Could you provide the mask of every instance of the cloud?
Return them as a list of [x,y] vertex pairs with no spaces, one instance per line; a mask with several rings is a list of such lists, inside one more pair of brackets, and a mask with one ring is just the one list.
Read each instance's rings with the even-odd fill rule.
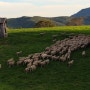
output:
[[84,4],[86,5],[78,5],[80,4],[76,5],[50,5],[52,4],[48,5],[42,5],[44,6],[33,5],[35,4],[28,2],[30,3],[24,2],[26,3],[19,3],[21,2],[16,3],[10,2],[0,2],[0,17],[5,17],[10,18],[14,17],[29,16],[42,16],[47,17],[62,16],[69,16],[75,13],[81,9],[84,8],[88,7],[89,5]]
[[0,1],[5,2],[15,2],[19,3],[17,2],[24,3],[32,3],[36,5],[50,5],[54,4],[55,6],[55,4],[62,5],[62,4],[67,5],[73,4],[74,5],[78,4],[82,5],[83,3],[83,5],[88,4],[90,3],[90,0],[0,0]]
[[88,4],[89,6],[90,0],[82,0],[84,1],[80,0],[17,0],[20,2],[25,2],[32,3],[36,5],[56,5],[54,4],[59,5],[78,5],[76,4],[83,5]]

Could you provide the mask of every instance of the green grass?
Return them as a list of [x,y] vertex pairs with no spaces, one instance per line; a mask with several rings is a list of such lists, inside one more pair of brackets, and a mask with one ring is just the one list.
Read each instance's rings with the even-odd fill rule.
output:
[[[70,26],[66,27],[62,27],[44,28],[40,28],[22,29],[12,29],[8,30],[8,38],[2,39],[0,39],[0,63],[2,64],[2,68],[0,71],[0,90],[90,90],[90,51],[90,47],[88,47],[84,49],[78,50],[74,52],[73,51],[72,57],[75,61],[73,66],[70,68],[67,67],[67,62],[63,63],[56,61],[58,62],[51,61],[49,65],[47,65],[43,68],[37,68],[37,70],[33,72],[26,74],[24,71],[25,66],[15,66],[9,69],[6,63],[6,62],[9,58],[14,57],[17,62],[18,57],[17,57],[15,53],[18,51],[22,50],[23,52],[22,56],[26,56],[31,53],[41,52],[44,51],[45,47],[49,46],[54,43],[52,43],[52,35],[54,34],[58,34],[58,38],[56,39],[60,40],[68,37],[69,32],[70,33],[74,33],[75,35],[81,33],[88,35],[90,35],[90,26]],[[84,50],[86,50],[87,54],[87,56],[83,58],[81,55],[81,51]],[[38,34],[41,32],[46,32],[46,33],[43,37]],[[65,33],[65,35],[60,34],[62,33]]]

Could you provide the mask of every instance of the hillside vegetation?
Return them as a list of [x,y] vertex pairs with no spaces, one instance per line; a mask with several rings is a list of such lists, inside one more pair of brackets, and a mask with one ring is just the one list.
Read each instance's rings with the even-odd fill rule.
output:
[[[52,43],[53,45],[52,39],[52,35],[57,34],[58,34],[57,40],[61,40],[64,39],[69,36],[70,33],[72,33],[75,35],[82,33],[83,34],[90,35],[90,26],[64,26],[60,27],[44,28],[31,28],[25,29],[27,28],[17,29],[8,29],[8,38],[0,39],[0,63],[2,64],[2,68],[0,70],[0,90],[89,90],[90,88],[90,69],[90,46],[86,47],[88,48],[82,49],[80,49],[74,52],[73,53],[71,57],[75,61],[72,67],[70,69],[67,65],[67,62],[63,63],[64,62],[52,61],[49,64],[42,68],[40,67],[35,71],[26,74],[24,70],[25,66],[26,65],[17,66],[16,64],[14,67],[10,68],[7,66],[7,60],[13,57],[14,57],[15,61],[19,60],[18,59],[17,55],[16,57],[16,53],[17,51],[21,51],[23,52],[21,56],[26,56],[29,54],[33,53],[40,52],[44,51],[45,47],[50,46]],[[86,57],[82,57],[81,53],[84,49],[86,51]],[[45,32],[45,35],[43,36],[40,35],[40,32]]]
[[35,24],[40,21],[45,20],[50,20],[57,26],[65,26],[67,23],[68,22],[73,18],[78,18],[82,17],[84,19],[84,23],[82,24],[86,25],[90,25],[90,8],[84,8],[86,9],[82,9],[76,13],[70,16],[65,16],[51,17],[47,17],[35,16],[31,17],[29,16],[25,16],[14,18],[8,18],[7,21],[7,26],[10,28],[31,28],[35,27]]
[[44,17],[36,16],[32,17],[22,16],[24,17],[13,18],[7,19],[7,26],[10,28],[30,28],[35,27],[35,24],[40,21],[43,20],[48,20],[54,22],[55,25],[60,26],[65,25],[69,19],[70,18],[66,16],[65,18],[65,16],[59,17]]

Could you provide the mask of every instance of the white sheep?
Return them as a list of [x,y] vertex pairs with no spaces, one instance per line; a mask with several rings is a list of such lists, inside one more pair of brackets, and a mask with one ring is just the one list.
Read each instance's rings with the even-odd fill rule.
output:
[[33,61],[29,59],[25,59],[27,60],[24,60],[24,64],[26,64],[30,62],[31,62]]
[[26,58],[27,57],[19,57],[19,61],[24,61]]
[[33,64],[30,68],[30,72],[36,70],[36,66],[34,65]]
[[31,54],[27,56],[29,57],[27,58],[31,59],[33,55],[34,54]]
[[7,63],[11,62],[15,59],[13,58],[9,58],[11,59],[7,60]]
[[56,61],[59,60],[59,56],[52,56],[51,59]]
[[51,55],[55,55],[56,54],[56,50],[52,50],[54,51],[51,51]]
[[43,53],[42,52],[41,56],[43,60],[46,58],[47,58],[47,54]]
[[52,55],[47,55],[47,59],[52,59]]
[[46,54],[50,54],[51,51],[49,50],[44,52]]
[[25,70],[26,73],[30,71],[30,68],[26,67]]
[[66,61],[66,58],[63,54],[60,58],[60,61],[64,61],[62,62]]
[[17,51],[19,52],[16,52],[17,57],[18,56],[22,54],[22,51]]
[[41,61],[43,62],[40,62],[41,67],[45,66],[46,62],[45,61]]
[[14,58],[10,58],[12,59],[7,60],[7,65],[9,65],[9,67],[13,66],[15,63]]
[[34,57],[34,61],[38,61],[40,59],[36,57],[35,59]]
[[38,61],[35,61],[34,60],[33,65],[37,66],[39,63]]
[[69,54],[68,53],[67,59],[70,60],[71,55]]
[[41,35],[39,36],[44,36],[45,34],[45,32],[43,32],[39,34]]
[[66,59],[69,60],[70,60],[71,55],[72,54],[68,52],[68,53],[65,54]]
[[86,54],[86,52],[84,51],[82,51],[82,56],[85,56]]
[[27,67],[31,67],[32,63],[31,62],[27,64]]
[[44,61],[46,62],[44,63],[49,64],[50,60],[48,59]]
[[20,65],[24,62],[20,60],[16,62],[18,66],[19,65]]
[[14,66],[15,62],[14,60],[10,62],[8,62],[9,67],[10,67]]
[[72,60],[68,62],[68,63],[69,68],[72,64],[73,66],[74,60]]
[[46,46],[45,51],[47,51],[51,48],[47,47]]
[[40,64],[42,61],[43,60],[39,60],[38,63],[39,66]]

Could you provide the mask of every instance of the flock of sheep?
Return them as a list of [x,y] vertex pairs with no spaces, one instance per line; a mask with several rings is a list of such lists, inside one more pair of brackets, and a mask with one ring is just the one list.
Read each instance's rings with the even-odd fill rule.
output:
[[[50,61],[59,61],[63,62],[68,61],[68,66],[70,67],[72,64],[73,66],[74,60],[71,59],[71,56],[72,52],[80,48],[84,48],[88,45],[90,44],[90,37],[88,34],[87,36],[82,34],[80,34],[75,36],[71,36],[68,38],[63,39],[65,40],[55,41],[57,42],[53,44],[49,47],[47,47],[44,49],[46,50],[40,53],[37,53],[31,54],[26,57],[19,57],[19,59],[16,63],[18,65],[26,65],[25,72],[30,72],[36,70],[40,65],[40,67],[44,67],[45,65],[50,63]],[[7,63],[9,67],[11,67],[15,65],[15,61],[13,58],[12,58],[8,60]],[[19,55],[23,52],[21,50],[20,52],[16,52],[17,56],[21,56]],[[82,51],[82,56],[85,56],[86,54],[86,52],[84,51]],[[57,35],[53,35],[54,40],[55,39]],[[1,65],[0,63],[0,67],[1,69]]]

